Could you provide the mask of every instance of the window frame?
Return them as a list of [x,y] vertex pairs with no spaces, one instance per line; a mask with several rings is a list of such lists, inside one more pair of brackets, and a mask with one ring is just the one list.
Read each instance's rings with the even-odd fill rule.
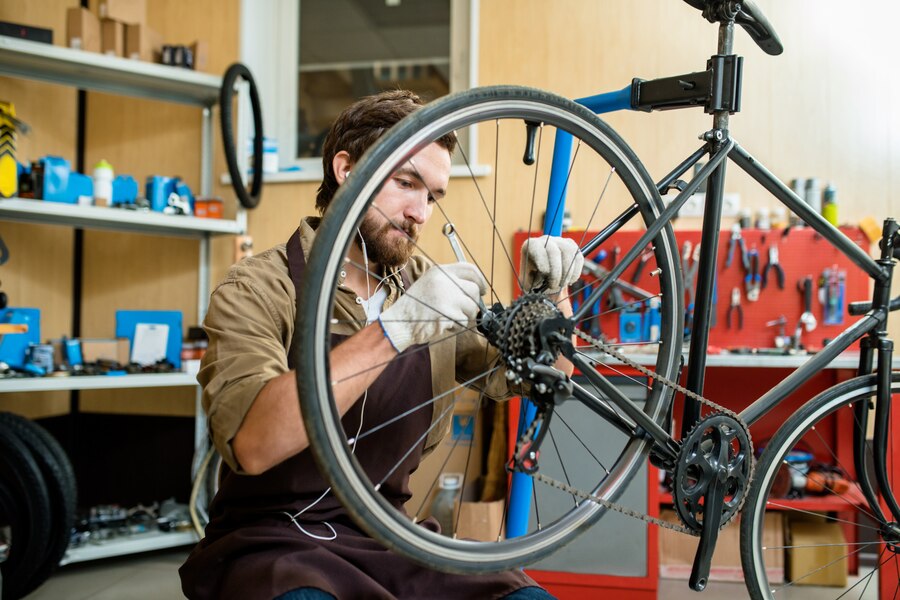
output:
[[[320,181],[323,175],[321,157],[301,158],[296,157],[297,133],[297,94],[299,75],[299,34],[300,0],[241,0],[240,60],[250,69],[259,92],[267,137],[277,138],[279,145],[279,167],[294,169],[264,176],[265,182],[292,181]],[[480,0],[450,0],[451,38],[450,57],[451,69],[450,94],[477,86],[479,47],[479,14]],[[477,138],[473,134],[467,142],[464,149],[477,175],[488,172],[477,162]],[[470,175],[464,165],[453,165],[451,176]],[[243,106],[238,108],[241,122],[252,120],[247,107]]]

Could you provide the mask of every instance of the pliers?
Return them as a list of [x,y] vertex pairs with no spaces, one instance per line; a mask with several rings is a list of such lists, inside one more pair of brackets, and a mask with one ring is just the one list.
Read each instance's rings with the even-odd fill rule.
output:
[[768,254],[768,261],[762,273],[762,288],[764,289],[767,284],[767,279],[769,270],[774,268],[776,274],[777,282],[779,289],[785,289],[785,273],[779,262],[779,252],[777,244],[769,245]]
[[741,260],[745,270],[749,272],[750,268],[748,258],[748,254],[746,244],[741,235],[741,226],[736,222],[732,227],[732,233],[729,242],[728,250],[725,265],[726,268],[730,266],[733,260],[735,246],[739,244],[741,252]]
[[754,247],[748,254],[749,269],[745,278],[745,286],[747,294],[747,300],[754,302],[759,299],[761,280],[761,276],[759,270],[759,256],[757,251]]
[[728,329],[732,328],[732,313],[736,313],[737,329],[743,329],[743,311],[741,305],[741,292],[739,287],[734,287],[731,294],[731,302],[726,314],[726,322]]

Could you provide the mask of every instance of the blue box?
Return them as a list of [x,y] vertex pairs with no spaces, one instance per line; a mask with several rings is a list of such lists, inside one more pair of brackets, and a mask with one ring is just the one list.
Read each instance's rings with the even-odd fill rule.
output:
[[133,349],[135,332],[138,324],[169,325],[166,349],[166,360],[174,365],[176,369],[181,369],[181,352],[183,335],[182,312],[178,311],[123,310],[118,310],[116,314],[116,328],[115,333],[116,337],[129,338],[130,353]]
[[12,334],[0,336],[0,360],[13,368],[23,369],[26,361],[26,357],[29,346],[40,342],[40,310],[36,308],[7,308],[0,311],[0,323],[11,324],[24,324],[28,326],[28,331],[24,333]]

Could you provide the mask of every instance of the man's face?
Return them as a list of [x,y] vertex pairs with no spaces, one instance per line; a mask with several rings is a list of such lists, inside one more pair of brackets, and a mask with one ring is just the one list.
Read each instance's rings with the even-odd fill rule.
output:
[[402,266],[409,259],[415,248],[421,229],[431,216],[434,202],[444,197],[449,181],[451,160],[448,150],[433,142],[395,172],[385,183],[363,220],[360,229],[369,259],[378,264],[389,268]]

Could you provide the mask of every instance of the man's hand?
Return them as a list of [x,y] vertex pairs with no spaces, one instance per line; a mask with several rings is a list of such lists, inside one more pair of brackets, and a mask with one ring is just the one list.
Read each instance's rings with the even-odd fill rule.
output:
[[530,291],[546,283],[546,292],[551,295],[556,294],[580,278],[584,259],[575,241],[565,238],[545,235],[537,238],[529,238],[522,247],[521,258],[521,266],[523,277],[523,291]]
[[479,298],[487,292],[487,283],[476,267],[468,263],[455,263],[430,267],[395,304],[383,312],[379,320],[385,335],[398,352],[402,352],[410,346],[426,343],[438,336],[464,328],[476,318],[479,308]]

